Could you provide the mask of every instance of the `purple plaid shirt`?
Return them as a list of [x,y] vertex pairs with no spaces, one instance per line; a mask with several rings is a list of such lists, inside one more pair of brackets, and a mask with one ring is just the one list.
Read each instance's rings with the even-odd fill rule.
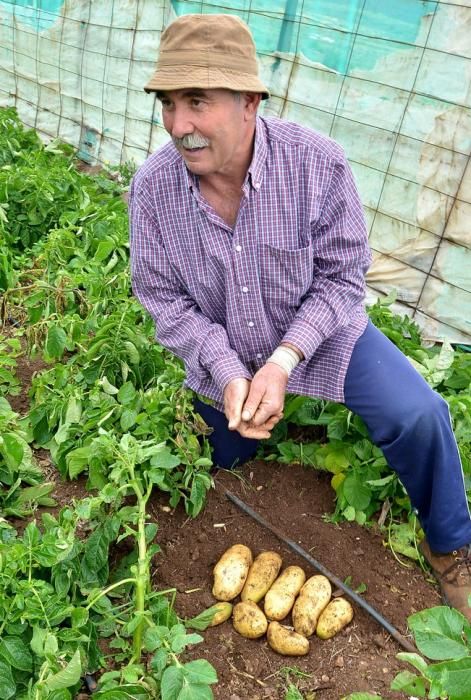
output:
[[251,378],[282,340],[300,348],[305,358],[290,375],[288,392],[344,401],[344,380],[354,344],[367,325],[363,302],[365,291],[364,275],[371,260],[361,203],[345,155],[338,144],[314,131],[280,119],[257,117],[254,155],[242,188],[243,194],[235,227],[231,229],[199,194],[198,177],[189,172],[171,141],[151,155],[135,175],[130,192],[131,265],[134,294],[156,321],[156,340],[184,360],[187,386],[216,402],[221,409],[223,389],[230,380],[239,377]]

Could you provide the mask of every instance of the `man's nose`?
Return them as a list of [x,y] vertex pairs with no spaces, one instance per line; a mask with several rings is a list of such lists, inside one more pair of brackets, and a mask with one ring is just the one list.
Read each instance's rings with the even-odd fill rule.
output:
[[183,138],[187,134],[193,133],[194,127],[189,118],[188,112],[184,106],[179,107],[175,106],[173,110],[171,118],[170,131],[171,135],[176,138]]

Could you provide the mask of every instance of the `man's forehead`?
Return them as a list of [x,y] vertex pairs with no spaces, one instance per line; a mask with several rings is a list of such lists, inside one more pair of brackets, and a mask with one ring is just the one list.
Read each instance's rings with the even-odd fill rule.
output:
[[158,91],[158,97],[181,97],[206,96],[211,94],[217,92],[216,90],[207,90],[200,88],[183,88],[185,89],[174,90]]
[[214,99],[223,94],[231,92],[229,90],[222,88],[205,89],[201,88],[185,88],[183,89],[175,90],[157,91],[157,96],[159,99],[166,98],[172,99],[173,98],[181,98],[204,97],[208,99]]

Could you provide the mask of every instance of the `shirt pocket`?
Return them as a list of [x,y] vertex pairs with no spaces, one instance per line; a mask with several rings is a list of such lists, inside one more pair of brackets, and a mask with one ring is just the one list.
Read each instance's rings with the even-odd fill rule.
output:
[[311,286],[313,273],[313,257],[312,244],[302,248],[294,249],[279,248],[264,242],[260,247],[260,279],[263,296],[273,302],[298,307]]

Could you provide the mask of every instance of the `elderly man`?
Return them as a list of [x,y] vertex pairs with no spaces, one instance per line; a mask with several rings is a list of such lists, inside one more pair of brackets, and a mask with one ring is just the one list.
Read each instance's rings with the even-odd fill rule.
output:
[[362,209],[352,175],[341,147],[330,139],[304,127],[275,118],[262,118],[256,113],[261,101],[270,95],[258,76],[254,42],[245,23],[230,15],[186,15],[173,22],[162,34],[157,70],[145,89],[156,93],[162,105],[163,123],[172,140],[153,154],[139,170],[132,183],[130,201],[132,274],[134,294],[155,319],[157,340],[185,361],[186,384],[206,400],[196,400],[199,412],[214,429],[211,438],[215,463],[224,468],[248,459],[281,418],[286,391],[341,402],[364,419],[372,437],[405,485],[426,534],[423,550],[441,584],[446,601],[471,618],[468,597],[471,593],[471,519],[465,492],[462,469],[446,403],[419,376],[405,357],[368,321],[363,304],[365,289],[364,277],[370,256]]

